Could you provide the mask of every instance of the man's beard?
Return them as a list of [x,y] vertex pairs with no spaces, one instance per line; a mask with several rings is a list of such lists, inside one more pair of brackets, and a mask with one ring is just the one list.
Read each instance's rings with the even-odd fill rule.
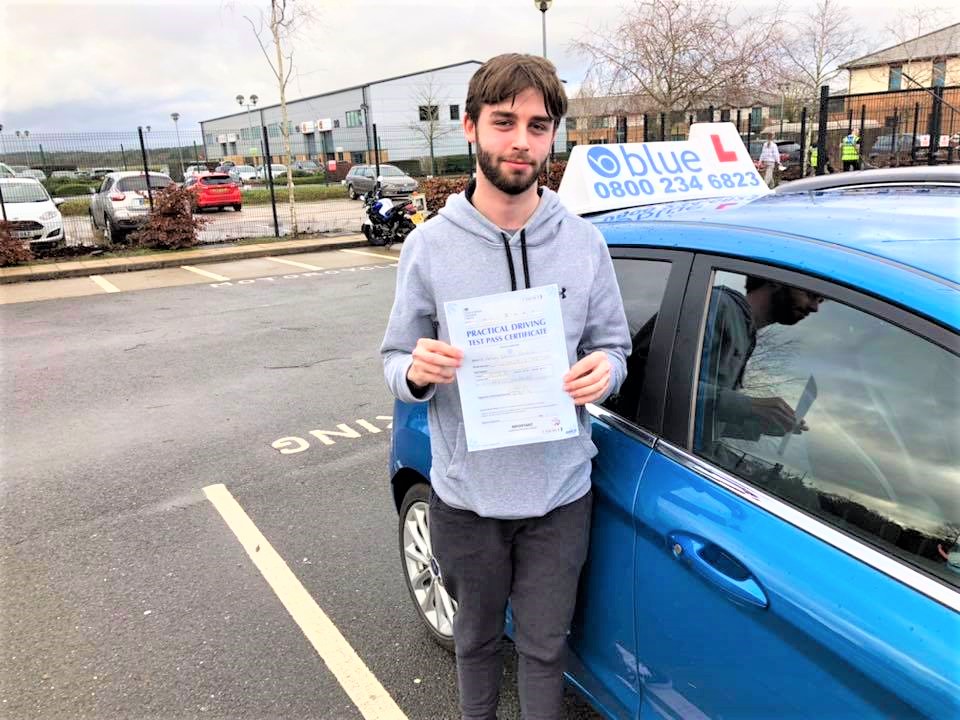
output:
[[795,325],[806,317],[807,313],[798,308],[792,296],[790,288],[786,286],[781,286],[772,294],[773,314],[774,322],[784,325],[789,326]]
[[[520,195],[536,183],[539,175],[546,163],[547,157],[539,165],[534,167],[534,172],[528,175],[524,173],[515,173],[501,170],[497,160],[494,156],[483,149],[477,136],[476,144],[477,156],[480,169],[483,174],[497,189],[506,194],[513,195]],[[532,159],[526,156],[511,159],[518,162],[532,162]]]

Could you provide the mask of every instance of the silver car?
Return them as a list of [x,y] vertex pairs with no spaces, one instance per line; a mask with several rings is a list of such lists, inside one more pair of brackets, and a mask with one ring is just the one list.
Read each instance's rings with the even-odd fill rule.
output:
[[416,180],[405,173],[397,167],[392,165],[381,165],[378,177],[376,173],[376,165],[355,165],[349,171],[342,184],[346,185],[349,197],[354,199],[373,190],[379,177],[381,186],[381,196],[408,196],[417,190],[418,184]]
[[[149,213],[150,207],[146,176],[141,172],[110,172],[103,180],[100,189],[91,196],[90,213],[94,229],[102,230],[104,238],[108,244],[115,244],[123,241],[128,233],[136,228],[145,221]],[[150,190],[154,193],[174,183],[170,177],[161,173],[151,172],[149,176]]]

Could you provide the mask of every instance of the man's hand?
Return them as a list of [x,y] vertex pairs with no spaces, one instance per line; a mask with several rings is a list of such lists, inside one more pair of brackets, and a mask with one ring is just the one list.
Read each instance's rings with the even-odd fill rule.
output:
[[767,398],[750,398],[753,415],[760,420],[761,431],[764,435],[781,437],[789,433],[799,434],[804,431],[809,429],[804,421],[798,421],[793,409],[780,397],[769,397]]
[[461,366],[463,355],[462,351],[442,341],[420,337],[412,353],[413,361],[407,372],[407,379],[417,387],[423,388],[431,384],[448,384],[453,382],[455,378],[455,369]]
[[585,405],[603,396],[610,384],[611,372],[611,365],[606,353],[602,351],[595,351],[575,363],[563,377],[564,389],[571,397],[577,405]]

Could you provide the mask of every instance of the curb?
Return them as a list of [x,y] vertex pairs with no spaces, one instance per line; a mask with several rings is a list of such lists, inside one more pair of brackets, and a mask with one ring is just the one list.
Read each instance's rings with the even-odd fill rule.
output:
[[108,274],[177,267],[187,264],[191,265],[313,252],[326,250],[365,247],[369,244],[363,236],[352,235],[340,241],[328,240],[294,246],[269,243],[217,249],[217,252],[200,255],[191,255],[197,250],[190,250],[178,255],[160,255],[131,258],[128,262],[108,262],[92,260],[78,261],[66,261],[63,265],[76,264],[78,267],[46,268],[42,266],[28,266],[0,269],[0,284],[7,284],[88,276],[98,274]]

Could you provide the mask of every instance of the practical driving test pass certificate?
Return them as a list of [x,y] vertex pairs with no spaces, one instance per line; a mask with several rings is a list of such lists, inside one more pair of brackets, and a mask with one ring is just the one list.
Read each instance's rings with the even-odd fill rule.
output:
[[456,371],[468,451],[474,451],[560,440],[578,435],[579,431],[574,401],[563,389],[563,377],[569,369],[559,294],[556,284],[531,289],[447,302],[444,306],[451,344],[464,352],[462,366]]

